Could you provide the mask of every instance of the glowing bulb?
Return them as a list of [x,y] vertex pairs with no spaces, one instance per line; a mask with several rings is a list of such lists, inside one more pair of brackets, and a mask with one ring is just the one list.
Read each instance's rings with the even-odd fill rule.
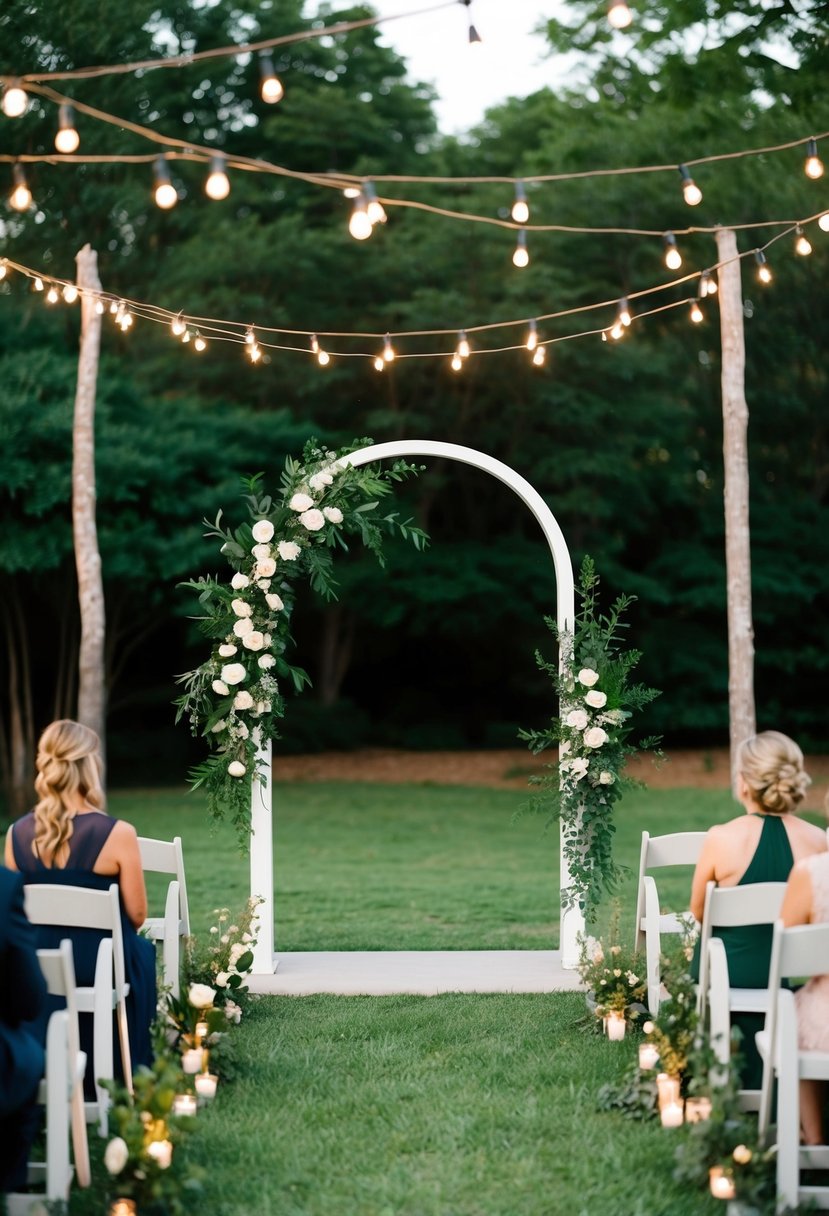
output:
[[191,340],[191,336],[190,331],[186,329],[182,336],[181,340],[183,344],[188,344]]
[[453,371],[457,372],[461,370],[463,366],[463,359],[460,354],[456,351],[453,356],[450,365]]
[[260,95],[263,101],[269,104],[278,103],[284,95],[284,89],[281,82],[275,72],[273,62],[270,56],[262,55],[260,62],[261,79],[260,84]]
[[38,276],[36,276],[33,281],[33,290],[37,292],[42,292],[44,289],[44,284],[42,279]]
[[343,196],[349,200],[357,198],[361,193],[359,188],[355,186],[348,186],[343,189]]
[[327,366],[330,361],[330,355],[325,350],[321,349],[317,353],[317,361],[320,366]]
[[0,261],[0,281],[6,277],[7,271],[7,267],[5,261]]
[[526,338],[525,346],[528,351],[534,351],[538,345],[537,324],[535,320],[531,320],[529,324],[527,339]]
[[464,330],[459,331],[459,336],[456,351],[457,356],[462,359],[466,359],[470,354],[470,346]]
[[395,357],[395,352],[389,334],[387,334],[384,339],[383,360],[386,362],[392,362]]
[[246,345],[251,346],[256,343],[253,327],[250,325],[246,331],[244,340]]
[[251,363],[256,364],[261,358],[261,350],[255,340],[247,346],[249,356]]
[[372,232],[372,224],[369,217],[365,198],[362,192],[355,200],[349,222],[349,232],[355,240],[364,240],[370,237]]
[[22,165],[16,164],[13,167],[13,189],[9,198],[9,202],[12,208],[21,212],[28,210],[32,202],[32,195],[26,181]]
[[105,307],[104,302],[100,299],[95,300],[95,311],[98,316],[103,315],[105,311]]
[[186,331],[186,325],[183,319],[182,313],[181,312],[175,316],[171,322],[171,331],[174,336],[181,337]]
[[620,340],[624,334],[624,327],[618,319],[609,330],[609,336],[615,341]]
[[627,298],[623,298],[618,305],[617,320],[620,324],[626,327],[630,326],[632,319],[632,314],[630,310],[629,303]]
[[818,226],[825,232],[829,232],[829,210],[820,216],[818,220]]
[[46,295],[46,302],[50,304],[54,304],[58,302],[59,294],[55,285],[51,285]]
[[812,246],[808,239],[802,231],[798,228],[795,246],[795,250],[798,255],[803,256],[807,256],[811,254],[812,250]]
[[79,292],[77,287],[75,284],[67,283],[64,287],[62,292],[64,300],[67,304],[72,304],[77,300]]
[[663,240],[665,247],[665,265],[672,270],[676,270],[680,268],[682,264],[682,259],[677,246],[675,236],[670,231],[664,235]]
[[118,315],[119,310],[119,304],[115,300],[111,300],[109,307],[110,314]]
[[824,166],[817,152],[817,145],[815,139],[810,139],[807,144],[807,155],[804,167],[806,175],[813,180],[819,179],[824,174]]
[[221,155],[217,155],[210,158],[210,171],[205,183],[205,192],[209,198],[215,201],[220,201],[228,197],[230,190],[230,183],[225,168],[225,158]]
[[196,330],[196,335],[194,339],[194,349],[200,353],[206,350],[207,344],[204,338]]
[[25,113],[28,106],[28,96],[20,84],[15,82],[5,87],[2,102],[2,109],[5,115],[10,118],[20,117]]
[[772,280],[773,276],[764,253],[759,249],[755,251],[755,260],[757,264],[757,277],[760,282],[764,284],[769,284]]
[[80,141],[78,133],[74,125],[72,106],[67,103],[61,103],[59,107],[59,128],[55,137],[55,147],[58,152],[65,154],[70,154],[75,152],[79,146]]
[[310,339],[310,346],[312,353],[317,354],[320,349],[319,341],[316,335],[312,335]]
[[701,189],[696,185],[692,178],[688,169],[685,165],[680,165],[678,169],[681,179],[683,194],[685,202],[690,206],[696,206],[701,202],[703,197]]
[[162,209],[171,209],[178,201],[177,191],[172,184],[168,165],[164,157],[158,157],[155,162],[154,173],[154,198],[157,205]]
[[376,190],[372,183],[367,181],[364,185],[363,192],[365,198],[368,217],[372,225],[379,223],[385,223],[387,220],[387,216],[382,204],[377,196]]
[[693,323],[698,324],[704,320],[704,315],[702,310],[699,305],[698,301],[694,300],[691,304],[690,309],[690,319]]
[[385,361],[383,357],[378,355],[374,358],[373,363],[374,369],[379,372],[383,371],[385,367]]
[[546,348],[543,346],[537,346],[533,354],[532,363],[536,366],[541,366],[544,364],[546,357]]
[[616,0],[612,0],[608,7],[607,18],[609,23],[616,29],[623,29],[627,27],[631,24],[633,19],[631,11],[627,3]]
[[712,272],[708,270],[701,272],[699,292],[701,298],[716,294],[718,289],[717,281]]
[[526,193],[523,181],[517,181],[515,188],[515,199],[512,206],[511,212],[511,216],[514,222],[522,224],[526,223],[529,218],[529,208],[526,197]]
[[520,230],[518,234],[516,247],[512,259],[514,265],[519,268],[523,268],[527,266],[529,262],[529,253],[527,247],[526,231]]

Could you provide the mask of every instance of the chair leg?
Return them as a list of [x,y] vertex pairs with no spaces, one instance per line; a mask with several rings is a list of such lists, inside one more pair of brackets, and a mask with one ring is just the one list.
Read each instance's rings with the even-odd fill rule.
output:
[[800,1130],[799,1083],[797,1061],[797,1029],[793,994],[781,991],[778,1002],[778,1033],[777,1042],[772,1049],[779,1066],[777,1078],[777,1176],[778,1210],[796,1209],[798,1204],[800,1165]]
[[85,1071],[85,1056],[83,1052],[77,1064],[70,1106],[71,1110],[71,1122],[75,1173],[80,1187],[90,1187],[91,1178],[85,1108],[83,1092],[83,1082]]
[[48,1200],[64,1202],[68,1199],[72,1173],[69,1157],[69,1106],[67,1101],[71,1079],[71,1068],[68,1056],[68,1016],[64,1011],[52,1015],[47,1031],[46,1068],[46,1196]]

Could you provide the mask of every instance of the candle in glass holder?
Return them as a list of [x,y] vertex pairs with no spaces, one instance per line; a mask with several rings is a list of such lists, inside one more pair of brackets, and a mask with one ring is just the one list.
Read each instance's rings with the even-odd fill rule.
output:
[[674,1128],[682,1125],[683,1121],[683,1106],[681,1102],[670,1102],[663,1107],[660,1112],[660,1118],[663,1127]]
[[680,1079],[669,1075],[665,1073],[660,1073],[657,1077],[657,1082],[658,1102],[660,1111],[670,1104],[678,1104],[680,1100]]
[[137,1209],[135,1201],[131,1198],[119,1197],[112,1201],[108,1210],[109,1216],[136,1216]]
[[161,1169],[167,1169],[171,1165],[173,1146],[171,1142],[166,1140],[152,1141],[147,1147],[147,1153],[154,1159]]
[[714,1166],[709,1169],[709,1186],[712,1195],[717,1198],[730,1200],[735,1198],[736,1192],[732,1176],[725,1171],[722,1166]]
[[659,1059],[659,1052],[655,1045],[650,1043],[644,1043],[639,1046],[639,1065],[642,1070],[652,1070],[656,1065]]
[[174,1115],[179,1116],[195,1116],[197,1112],[197,1099],[191,1094],[178,1094],[174,1099],[172,1110]]
[[182,1055],[182,1065],[183,1071],[187,1074],[194,1074],[199,1073],[202,1067],[204,1053],[202,1048],[194,1048],[186,1050]]
[[687,1098],[685,1105],[685,1120],[689,1123],[704,1121],[710,1118],[712,1108],[712,1104],[709,1097],[699,1097]]
[[624,1013],[610,1012],[607,1016],[607,1038],[613,1041],[619,1041],[624,1039],[626,1025]]
[[206,1038],[209,1032],[209,1027],[207,1021],[200,1021],[196,1023],[195,1032],[197,1043]]
[[215,1097],[219,1077],[215,1074],[202,1073],[195,1077],[195,1086],[197,1094],[205,1100],[209,1100]]

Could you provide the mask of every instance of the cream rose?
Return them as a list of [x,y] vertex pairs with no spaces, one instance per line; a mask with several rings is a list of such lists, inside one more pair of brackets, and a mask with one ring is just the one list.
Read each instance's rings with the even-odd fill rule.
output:
[[190,985],[188,996],[188,1001],[191,1006],[197,1009],[206,1009],[212,1007],[216,995],[215,990],[204,984],[194,983]]
[[258,666],[264,670],[271,668],[275,665],[276,661],[273,655],[265,654],[258,659]]
[[104,1155],[104,1164],[110,1175],[119,1174],[125,1167],[129,1159],[129,1150],[125,1141],[120,1137],[115,1137],[107,1144]]
[[252,708],[254,703],[252,695],[247,690],[240,690],[234,698],[233,705],[236,710],[244,710]]
[[254,630],[249,633],[242,639],[244,648],[254,651],[258,651],[262,649],[264,645],[263,633]]
[[281,559],[287,561],[292,561],[297,559],[300,553],[300,547],[296,542],[290,541],[280,541],[277,547],[278,554]]
[[228,1020],[238,1025],[242,1016],[242,1009],[238,1004],[230,1000],[226,1000],[224,1007],[224,1011]]
[[225,696],[229,695],[229,687],[222,681],[218,679],[212,680],[212,688],[218,695]]
[[235,778],[239,778],[245,775],[246,771],[246,767],[241,761],[235,760],[228,765],[228,770],[229,775]]
[[598,690],[591,690],[585,695],[584,700],[589,707],[599,709],[604,707],[607,701],[606,694]]
[[307,530],[312,531],[320,530],[325,525],[325,517],[319,509],[314,508],[304,511],[300,516],[300,521]]
[[251,551],[253,556],[258,560],[270,557],[272,552],[270,544],[265,543],[261,543],[254,546]]
[[599,748],[607,741],[608,736],[604,729],[597,726],[589,729],[585,731],[583,737],[585,746],[595,749]]
[[256,579],[263,578],[268,579],[273,576],[276,570],[276,563],[273,558],[269,557],[258,560],[255,570]]
[[221,670],[221,679],[228,685],[235,685],[243,682],[246,676],[246,669],[244,665],[240,663],[224,665]]
[[231,608],[236,616],[240,618],[246,618],[251,616],[253,610],[250,604],[241,599],[237,598],[231,601]]
[[602,785],[610,785],[615,783],[615,777],[612,772],[605,770],[599,774],[599,783]]
[[233,575],[231,582],[232,589],[239,590],[246,588],[249,584],[250,580],[245,574],[238,572]]
[[253,539],[259,543],[268,542],[271,540],[274,534],[274,525],[268,519],[260,519],[252,528]]
[[333,482],[333,478],[331,474],[325,471],[321,471],[309,477],[309,484],[310,488],[318,492],[322,490]]
[[233,632],[238,638],[243,639],[246,635],[254,630],[253,622],[248,618],[240,618],[235,623],[233,627]]
[[343,513],[338,507],[325,507],[323,510],[323,514],[328,521],[335,524],[341,523],[343,519]]
[[225,658],[231,657],[237,653],[237,648],[235,645],[226,643],[219,646],[218,651],[219,656]]
[[583,730],[588,726],[589,718],[585,710],[577,709],[569,712],[565,719],[565,724],[570,727],[577,730]]
[[302,492],[298,492],[293,495],[289,503],[290,509],[300,513],[304,512],[313,507],[314,501],[312,497]]
[[269,608],[274,611],[280,611],[284,609],[284,604],[280,596],[275,593],[267,593],[265,597]]
[[583,686],[591,688],[599,681],[599,674],[593,670],[588,668],[584,668],[578,674],[577,679]]

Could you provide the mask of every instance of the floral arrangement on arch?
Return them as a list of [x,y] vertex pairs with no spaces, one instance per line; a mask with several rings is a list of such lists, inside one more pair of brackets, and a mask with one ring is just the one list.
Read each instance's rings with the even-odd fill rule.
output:
[[545,765],[545,772],[530,781],[542,791],[531,800],[532,809],[547,811],[550,822],[561,820],[563,852],[571,878],[564,897],[567,907],[578,906],[589,920],[593,920],[602,895],[615,891],[620,873],[612,855],[613,808],[626,788],[637,783],[623,774],[629,758],[641,750],[658,751],[659,740],[653,736],[635,743],[631,740],[631,718],[659,695],[658,690],[631,682],[631,674],[641,657],[641,651],[623,648],[622,635],[627,626],[622,617],[636,597],[618,596],[607,615],[601,615],[598,602],[599,581],[592,559],[584,557],[577,589],[579,600],[573,632],[560,632],[553,618],[544,619],[558,640],[560,653],[558,666],[536,653],[537,666],[549,675],[558,695],[560,711],[546,729],[519,732],[535,755],[558,744],[558,763]]
[[334,598],[332,550],[348,550],[348,536],[355,536],[383,563],[382,534],[395,532],[421,549],[428,543],[425,533],[394,513],[380,515],[377,508],[392,487],[420,470],[400,459],[385,469],[339,463],[344,456],[373,442],[366,438],[338,451],[323,449],[313,439],[305,445],[301,461],[287,458],[277,499],[263,492],[261,473],[244,481],[249,520],[233,530],[224,527],[220,510],[214,523],[206,520],[207,535],[217,537],[233,571],[229,582],[210,576],[182,584],[198,594],[201,609],[200,628],[213,642],[210,657],[196,669],[177,678],[186,690],[177,701],[177,721],[187,716],[193,733],[205,739],[212,754],[191,772],[192,785],[206,787],[209,812],[218,820],[228,814],[236,826],[241,845],[248,844],[251,780],[262,780],[261,746],[278,737],[277,725],[285,710],[282,688],[288,680],[298,692],[309,682],[306,672],[287,663],[285,655],[290,639],[290,619],[297,578],[308,577],[313,588],[327,598]]

